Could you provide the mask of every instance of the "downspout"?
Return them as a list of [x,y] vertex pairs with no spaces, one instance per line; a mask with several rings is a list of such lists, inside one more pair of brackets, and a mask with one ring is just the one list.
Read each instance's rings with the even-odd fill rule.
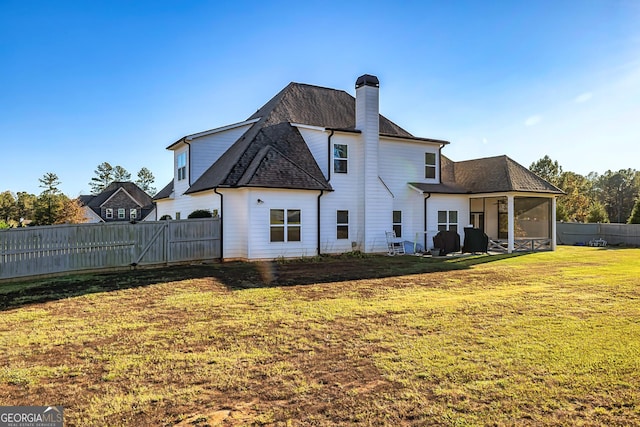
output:
[[[320,198],[324,195],[324,190],[320,190],[317,200],[317,256],[321,255],[321,213]],[[327,160],[328,164],[327,175],[327,182],[330,182],[331,178],[331,173],[332,165],[331,158],[332,160],[331,149],[331,139],[335,132],[332,128],[328,137],[327,144],[327,153],[328,157]]]
[[334,134],[335,131],[332,129],[328,137],[327,151],[328,155],[328,160],[327,158],[328,164],[328,176],[327,181],[330,182],[331,178],[332,160],[331,162],[332,158],[331,151],[332,153],[331,146],[331,139]]
[[323,195],[324,194],[324,190],[320,190],[320,193],[317,198],[317,255],[320,256],[321,254],[321,234],[320,236],[321,228],[321,222],[320,224],[321,216],[320,199]]
[[428,248],[427,247],[427,200],[431,197],[431,193],[427,193],[427,195],[424,199],[424,251],[426,252]]
[[214,187],[214,193],[220,196],[220,216],[219,214],[220,222],[220,260],[223,261],[224,259],[224,251],[223,253],[224,247],[224,231],[223,222],[224,218],[223,211],[223,194],[218,192],[218,187]]

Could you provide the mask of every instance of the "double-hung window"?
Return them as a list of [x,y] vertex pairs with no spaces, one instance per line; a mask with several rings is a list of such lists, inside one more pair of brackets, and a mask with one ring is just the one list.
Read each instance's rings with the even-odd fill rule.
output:
[[108,219],[113,219],[113,209],[111,208],[106,208],[105,213],[105,217]]
[[301,241],[301,211],[298,209],[270,209],[270,242],[284,242]]
[[425,153],[425,178],[429,179],[433,179],[436,178],[436,155],[437,154],[429,152]]
[[334,144],[333,154],[334,170],[335,173],[348,173],[348,149],[347,145],[343,144]]
[[349,210],[337,210],[337,239],[349,239]]
[[458,211],[438,211],[438,230],[441,231],[447,231],[445,230],[451,231],[458,232]]
[[182,180],[186,179],[186,170],[187,154],[188,153],[184,152],[177,156],[177,178],[178,180]]
[[132,219],[132,220],[137,218],[137,209],[135,208],[131,208],[130,211],[130,219]]
[[118,219],[125,219],[125,209],[123,208],[118,208]]

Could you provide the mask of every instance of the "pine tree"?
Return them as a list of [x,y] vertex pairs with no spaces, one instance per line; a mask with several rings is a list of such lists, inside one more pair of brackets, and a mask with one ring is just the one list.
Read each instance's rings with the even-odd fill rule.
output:
[[58,176],[54,173],[49,172],[44,174],[42,178],[39,179],[40,183],[40,187],[44,189],[38,199],[36,211],[36,222],[40,225],[50,225],[55,223],[60,207],[60,199],[61,193],[58,187],[61,184]]
[[96,177],[91,178],[90,185],[92,189],[92,193],[96,195],[103,191],[114,179],[114,169],[108,162],[104,162],[97,166],[95,171]]
[[131,180],[131,175],[126,169],[121,166],[118,165],[113,168],[113,181],[118,182],[130,182]]
[[148,168],[144,167],[140,169],[137,175],[138,179],[136,180],[136,184],[144,191],[148,194],[153,196],[156,192],[156,188],[151,185],[155,182],[155,178],[151,171]]

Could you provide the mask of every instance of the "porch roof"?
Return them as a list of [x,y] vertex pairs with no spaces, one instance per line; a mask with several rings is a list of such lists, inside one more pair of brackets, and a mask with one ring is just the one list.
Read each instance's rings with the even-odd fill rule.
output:
[[441,184],[430,184],[410,183],[408,184],[425,192],[457,194],[472,194],[518,192],[556,194],[564,194],[564,192],[519,164],[507,156],[500,156],[456,162],[442,156],[441,175]]

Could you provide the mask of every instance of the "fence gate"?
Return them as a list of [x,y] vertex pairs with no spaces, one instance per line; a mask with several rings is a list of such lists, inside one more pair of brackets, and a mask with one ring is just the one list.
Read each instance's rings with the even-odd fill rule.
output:
[[135,223],[75,224],[14,229],[0,231],[0,279],[23,277],[35,275],[142,265],[151,265],[195,261],[211,260],[220,258],[220,220],[207,218],[176,221],[141,222]]

